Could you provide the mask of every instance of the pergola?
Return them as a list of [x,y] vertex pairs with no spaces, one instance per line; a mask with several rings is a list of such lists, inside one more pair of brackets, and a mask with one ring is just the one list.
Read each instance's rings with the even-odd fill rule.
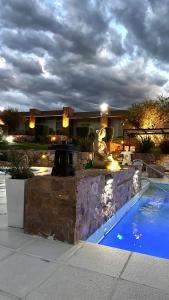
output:
[[136,136],[139,135],[155,135],[153,134],[157,135],[155,134],[169,135],[169,128],[149,128],[145,129],[143,128],[140,128],[136,129],[124,129],[123,132],[123,142],[126,136],[129,138],[129,151],[130,149],[130,140],[131,138]]

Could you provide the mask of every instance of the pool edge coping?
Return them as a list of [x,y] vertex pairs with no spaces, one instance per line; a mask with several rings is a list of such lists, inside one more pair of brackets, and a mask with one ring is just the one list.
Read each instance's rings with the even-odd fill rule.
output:
[[150,184],[150,182],[149,182],[145,184],[144,185],[140,191],[135,195],[126,203],[105,223],[92,234],[92,235],[85,241],[89,243],[93,243],[97,244],[103,239],[105,235],[107,235],[110,230],[118,223],[131,208],[140,198],[145,191],[149,188]]

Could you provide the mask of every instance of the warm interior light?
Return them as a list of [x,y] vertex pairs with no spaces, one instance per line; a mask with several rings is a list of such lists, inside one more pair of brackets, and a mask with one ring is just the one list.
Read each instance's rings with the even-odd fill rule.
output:
[[112,157],[112,161],[109,162],[107,166],[107,170],[112,171],[119,171],[121,168],[118,161],[113,159]]
[[55,142],[56,140],[56,136],[51,136],[51,142]]
[[44,159],[46,159],[47,155],[46,154],[42,154],[41,158]]
[[29,123],[29,128],[34,129],[35,127],[35,117],[34,116],[30,116]]
[[63,110],[62,127],[66,128],[69,127],[69,123],[70,109],[69,107],[64,107]]
[[62,126],[65,128],[69,127],[69,118],[68,117],[64,117],[63,115]]
[[1,119],[0,120],[0,125],[5,125],[4,121]]
[[12,136],[8,136],[7,135],[6,140],[8,143],[13,143],[14,141],[14,137]]

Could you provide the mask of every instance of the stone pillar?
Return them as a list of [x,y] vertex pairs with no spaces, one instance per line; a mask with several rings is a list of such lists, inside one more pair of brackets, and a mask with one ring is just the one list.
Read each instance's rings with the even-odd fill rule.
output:
[[32,234],[45,236],[46,237],[53,236],[53,238],[72,243],[75,241],[74,232],[76,220],[76,190],[75,177],[66,177],[66,178],[50,176],[37,176],[27,180],[25,188],[25,211],[24,226],[25,232]]

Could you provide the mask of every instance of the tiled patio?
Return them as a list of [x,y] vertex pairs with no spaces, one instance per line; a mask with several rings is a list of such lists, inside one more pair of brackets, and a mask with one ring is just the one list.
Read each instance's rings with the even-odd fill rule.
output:
[[9,300],[15,299],[36,300],[72,300],[76,299],[93,300],[93,299],[102,300],[106,299],[113,300],[139,300],[143,299],[162,300],[169,299],[169,260],[161,259],[102,246],[86,243],[81,243],[75,247],[61,242],[25,235],[21,230],[9,229],[0,229],[0,299]]

